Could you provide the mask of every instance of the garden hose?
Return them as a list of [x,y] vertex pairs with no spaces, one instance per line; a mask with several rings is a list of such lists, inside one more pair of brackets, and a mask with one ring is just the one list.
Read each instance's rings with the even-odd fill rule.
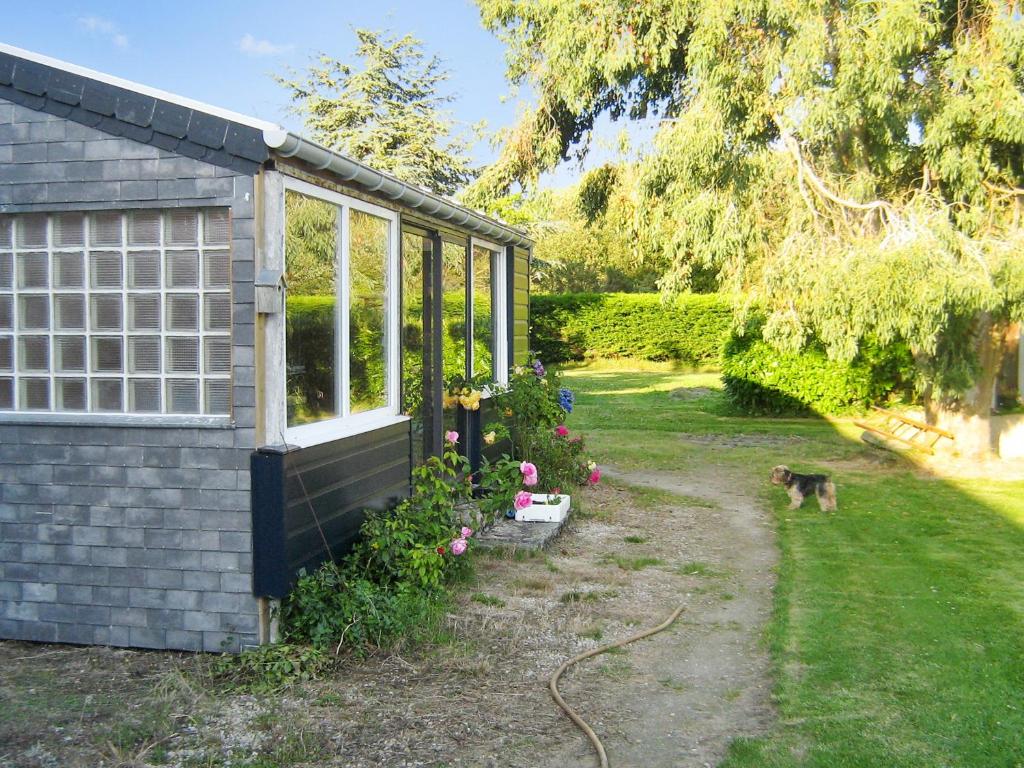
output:
[[600,768],[608,768],[609,764],[604,747],[594,731],[564,700],[558,690],[557,684],[560,677],[569,667],[583,660],[606,652],[617,647],[621,647],[665,630],[676,620],[683,610],[681,605],[660,625],[643,631],[619,641],[584,652],[566,661],[561,665],[550,679],[549,684],[549,690],[556,703],[586,735],[594,746],[599,758]]

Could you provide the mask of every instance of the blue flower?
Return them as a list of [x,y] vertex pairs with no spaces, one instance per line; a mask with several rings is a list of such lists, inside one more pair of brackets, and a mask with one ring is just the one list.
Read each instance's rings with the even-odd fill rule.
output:
[[575,400],[573,392],[569,389],[564,387],[559,390],[559,403],[562,409],[568,413],[572,413]]

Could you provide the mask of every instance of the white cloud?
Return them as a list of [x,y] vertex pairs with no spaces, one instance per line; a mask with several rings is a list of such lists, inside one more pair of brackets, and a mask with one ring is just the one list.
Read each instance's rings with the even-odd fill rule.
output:
[[81,16],[77,18],[78,26],[82,29],[95,35],[105,38],[119,48],[127,48],[129,43],[128,38],[119,28],[117,24],[112,21],[96,16]]
[[251,33],[246,33],[241,39],[238,44],[239,50],[247,54],[255,56],[274,56],[288,53],[295,47],[290,44],[276,44],[270,41],[257,39]]

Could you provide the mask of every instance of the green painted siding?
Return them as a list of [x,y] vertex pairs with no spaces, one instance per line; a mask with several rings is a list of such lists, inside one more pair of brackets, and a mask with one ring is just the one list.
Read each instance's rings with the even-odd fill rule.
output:
[[512,288],[512,337],[513,343],[511,356],[514,363],[521,364],[528,362],[529,350],[529,285],[530,251],[518,248],[514,250],[514,274]]

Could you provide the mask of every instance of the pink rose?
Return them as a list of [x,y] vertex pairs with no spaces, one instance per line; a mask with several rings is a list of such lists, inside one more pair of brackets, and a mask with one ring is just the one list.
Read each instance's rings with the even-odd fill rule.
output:
[[536,473],[529,475],[525,475],[523,479],[523,484],[528,487],[537,485],[538,481],[538,475]]
[[562,437],[568,436],[569,431],[565,425],[558,425],[555,430],[556,434]]
[[523,461],[520,466],[520,470],[524,477],[535,476],[537,475],[537,469],[535,465],[529,462]]
[[472,536],[473,532],[472,528],[466,527],[461,527],[461,538],[468,538]]
[[522,510],[532,505],[532,495],[526,491],[521,491],[516,494],[514,501],[514,506],[516,510]]
[[448,443],[455,444],[458,442],[459,437],[459,433],[453,430],[445,432],[445,439]]
[[466,551],[468,546],[467,541],[463,538],[453,540],[450,544],[450,547],[452,554],[458,556],[464,554]]
[[590,484],[597,484],[601,477],[601,472],[599,468],[595,468],[590,474],[589,479]]

